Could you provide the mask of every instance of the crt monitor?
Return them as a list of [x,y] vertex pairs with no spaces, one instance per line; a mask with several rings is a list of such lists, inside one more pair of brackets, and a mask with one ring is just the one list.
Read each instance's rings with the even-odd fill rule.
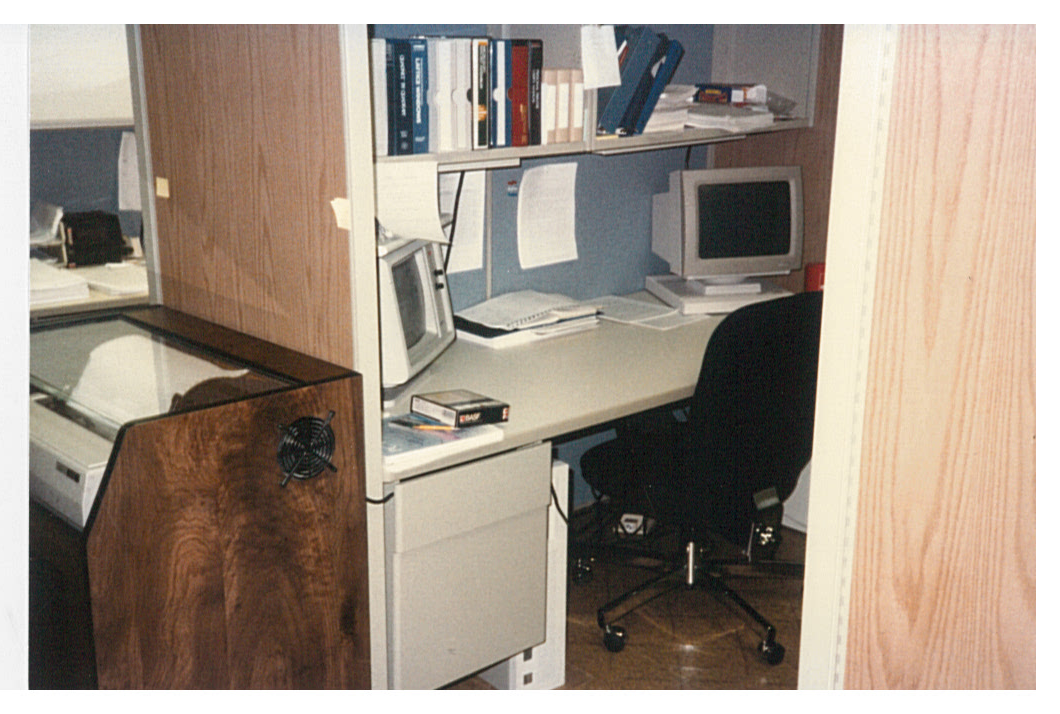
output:
[[455,339],[451,302],[442,259],[442,246],[428,241],[396,239],[380,243],[378,250],[380,328],[382,383],[384,388],[398,387],[413,378],[443,352]]
[[796,166],[677,171],[670,174],[669,192],[653,197],[652,250],[669,263],[671,272],[681,277],[711,283],[737,283],[753,277],[786,274],[802,266],[803,220],[801,170]]

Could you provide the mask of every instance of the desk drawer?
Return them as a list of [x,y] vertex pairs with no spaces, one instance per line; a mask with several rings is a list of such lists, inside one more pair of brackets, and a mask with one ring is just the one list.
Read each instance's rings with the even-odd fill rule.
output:
[[399,483],[394,489],[393,518],[388,520],[388,574],[390,679],[392,688],[436,688],[545,641],[547,519],[551,470],[551,450],[549,444],[541,444]]

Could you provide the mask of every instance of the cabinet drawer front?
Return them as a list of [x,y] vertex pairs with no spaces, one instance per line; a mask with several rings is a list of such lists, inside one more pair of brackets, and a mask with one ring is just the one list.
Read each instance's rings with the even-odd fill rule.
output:
[[503,521],[528,512],[548,508],[551,448],[548,443],[533,446],[474,462],[399,483],[395,488],[395,524],[393,548],[394,552],[406,552],[437,541]]

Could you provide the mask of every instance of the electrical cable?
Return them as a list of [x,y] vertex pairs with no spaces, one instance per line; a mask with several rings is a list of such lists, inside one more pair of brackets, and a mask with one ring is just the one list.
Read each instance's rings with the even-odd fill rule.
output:
[[447,271],[449,259],[451,255],[457,222],[458,212],[465,172],[461,171],[459,177],[455,194],[454,201],[448,247],[443,263],[443,269]]

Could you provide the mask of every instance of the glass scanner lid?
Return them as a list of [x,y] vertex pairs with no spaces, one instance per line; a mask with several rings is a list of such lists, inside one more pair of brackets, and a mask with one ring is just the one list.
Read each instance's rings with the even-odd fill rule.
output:
[[287,387],[289,383],[197,347],[184,344],[117,317],[41,329],[30,334],[30,373],[31,399],[73,418],[94,431],[112,439],[123,424],[135,420],[202,407]]

